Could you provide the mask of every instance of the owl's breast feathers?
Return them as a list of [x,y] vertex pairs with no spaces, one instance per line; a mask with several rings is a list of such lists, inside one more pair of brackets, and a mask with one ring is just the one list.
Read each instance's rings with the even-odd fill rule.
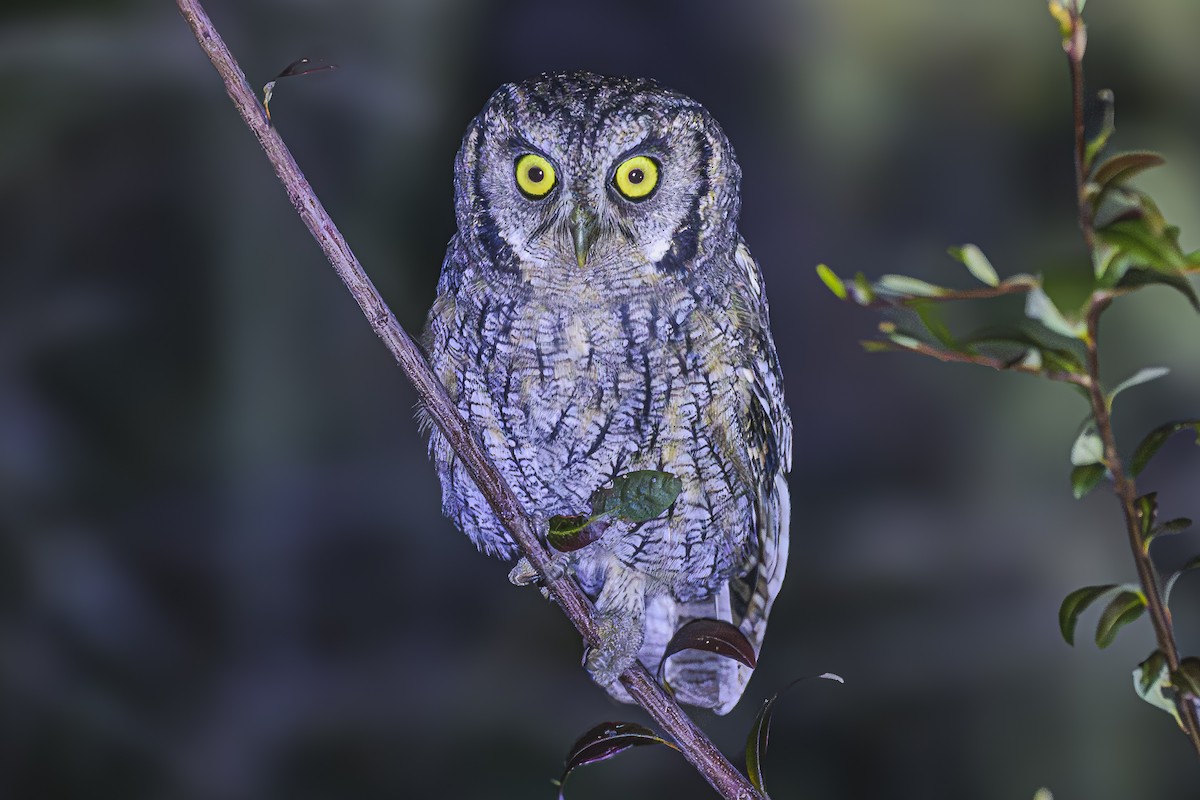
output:
[[[447,257],[425,340],[432,364],[477,436],[531,513],[541,516],[586,512],[591,493],[617,475],[636,469],[659,469],[679,475],[685,487],[668,517],[629,531],[610,533],[586,551],[604,546],[622,562],[655,578],[682,600],[705,596],[736,576],[756,571],[765,538],[779,539],[779,486],[790,461],[790,428],[756,266],[743,245],[712,264],[675,272],[634,292],[581,281],[576,292],[548,291],[471,262],[456,238]],[[510,558],[515,545],[436,431],[430,445],[443,480],[445,512],[485,551]],[[743,608],[752,603],[752,586],[732,600]]]

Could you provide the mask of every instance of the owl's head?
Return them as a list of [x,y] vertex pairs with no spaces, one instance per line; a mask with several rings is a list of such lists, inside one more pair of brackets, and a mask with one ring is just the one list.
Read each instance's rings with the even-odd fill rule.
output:
[[699,103],[645,79],[613,78],[586,73],[545,74],[521,83],[504,85],[493,94],[464,137],[456,168],[456,207],[459,230],[478,257],[502,269],[563,285],[606,274],[649,275],[691,266],[699,255],[734,245],[738,211],[740,171],[728,141],[712,116]]

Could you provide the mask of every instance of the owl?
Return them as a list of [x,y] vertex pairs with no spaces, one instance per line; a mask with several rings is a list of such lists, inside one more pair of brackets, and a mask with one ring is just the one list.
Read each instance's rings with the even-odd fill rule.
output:
[[[591,494],[621,474],[648,468],[678,476],[683,488],[667,514],[640,524],[613,523],[596,542],[558,557],[594,601],[602,640],[584,656],[590,676],[619,701],[631,701],[617,676],[637,658],[654,672],[674,631],[695,617],[730,621],[758,650],[785,573],[788,549],[791,426],[759,268],[738,231],[740,169],[722,129],[702,105],[653,81],[576,72],[545,75],[499,88],[468,127],[455,163],[456,233],[450,242],[422,341],[432,365],[476,437],[543,531],[550,516],[588,513]],[[443,488],[443,511],[482,551],[508,560],[518,548],[439,431],[432,430],[429,448]],[[723,714],[735,706],[751,673],[747,667],[709,652],[685,651],[670,658],[665,675],[679,701]]]

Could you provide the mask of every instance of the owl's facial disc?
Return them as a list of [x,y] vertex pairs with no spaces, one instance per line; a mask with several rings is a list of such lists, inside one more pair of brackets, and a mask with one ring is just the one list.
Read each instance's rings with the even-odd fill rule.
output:
[[699,267],[698,254],[708,257],[736,241],[739,169],[722,131],[701,106],[689,99],[646,80],[601,78],[586,73],[553,73],[502,87],[493,95],[464,138],[456,165],[456,204],[459,230],[478,258],[505,273],[516,273],[539,285],[576,286],[583,271],[589,280],[611,288]]

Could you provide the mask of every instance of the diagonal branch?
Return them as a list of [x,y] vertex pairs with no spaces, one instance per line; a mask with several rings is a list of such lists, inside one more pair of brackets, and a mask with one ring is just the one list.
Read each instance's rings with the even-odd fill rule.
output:
[[[477,442],[412,338],[402,329],[307,182],[287,147],[268,120],[245,76],[197,0],[176,0],[179,9],[224,82],[226,90],[242,118],[262,146],[295,209],[358,304],[374,330],[398,362],[441,431],[557,603],[589,645],[599,644],[592,605],[573,578],[550,569],[550,558],[531,521],[514,494]],[[679,746],[681,751],[721,796],[733,800],[762,800],[762,796],[729,762],[638,661],[620,677],[632,696]]]

